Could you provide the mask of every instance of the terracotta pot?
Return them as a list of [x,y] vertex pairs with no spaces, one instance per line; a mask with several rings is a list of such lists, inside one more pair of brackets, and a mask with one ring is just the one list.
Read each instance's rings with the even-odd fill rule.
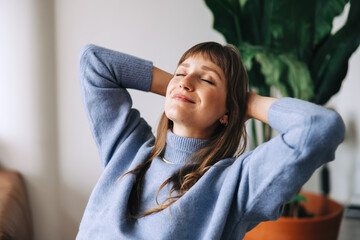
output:
[[343,207],[338,203],[330,199],[320,195],[306,192],[301,193],[306,196],[307,200],[305,207],[308,212],[314,214],[314,217],[310,218],[295,218],[281,217],[276,221],[263,222],[246,234],[244,240],[336,240],[338,236],[343,213]]

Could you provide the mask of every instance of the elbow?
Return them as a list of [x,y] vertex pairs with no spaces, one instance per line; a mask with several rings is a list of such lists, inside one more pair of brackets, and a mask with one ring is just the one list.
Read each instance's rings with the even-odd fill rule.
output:
[[91,57],[95,51],[95,49],[98,47],[92,44],[88,44],[83,47],[82,48],[80,52],[79,58],[79,62],[80,74],[82,75],[86,68],[86,67],[88,64]]
[[323,109],[316,114],[311,117],[312,121],[312,127],[310,131],[309,141],[307,141],[309,149],[313,149],[314,152],[323,151],[328,154],[333,155],[335,152],[339,144],[344,140],[345,130],[345,126],[343,121],[340,115],[332,110]]
[[310,120],[310,128],[306,132],[304,136],[304,140],[301,145],[299,150],[300,150],[303,160],[307,162],[314,170],[322,165],[335,159],[335,153],[337,148],[344,139],[345,131],[345,127],[342,119],[339,114],[333,111],[324,108],[322,109],[318,109],[319,111],[309,117],[308,120]]
[[344,139],[345,133],[345,125],[340,115],[334,111],[328,110],[330,112],[325,116],[324,123],[325,127],[325,131],[324,131],[327,138],[331,138],[338,146]]
[[115,81],[112,74],[109,71],[109,67],[104,63],[102,51],[101,47],[91,44],[86,44],[81,50],[79,58],[79,69],[80,83],[82,86],[89,85],[93,87],[101,87],[99,88],[111,87]]
[[86,58],[88,52],[94,52],[98,47],[96,45],[92,44],[87,44],[81,48],[80,55],[80,61],[85,58]]

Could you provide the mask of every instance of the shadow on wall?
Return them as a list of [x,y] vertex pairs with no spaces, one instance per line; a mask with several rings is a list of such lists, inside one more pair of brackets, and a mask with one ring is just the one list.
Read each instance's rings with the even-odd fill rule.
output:
[[353,113],[349,116],[348,121],[346,124],[346,132],[345,139],[343,143],[344,147],[346,146],[346,153],[349,160],[350,161],[349,166],[349,176],[348,191],[350,194],[350,200],[349,198],[350,202],[352,197],[353,198],[356,193],[360,195],[360,189],[356,189],[357,187],[356,180],[360,180],[360,163],[359,158],[358,160],[356,154],[353,150],[352,152],[351,149],[356,149],[359,145],[358,137],[357,134],[358,130],[356,122],[356,115],[355,117]]

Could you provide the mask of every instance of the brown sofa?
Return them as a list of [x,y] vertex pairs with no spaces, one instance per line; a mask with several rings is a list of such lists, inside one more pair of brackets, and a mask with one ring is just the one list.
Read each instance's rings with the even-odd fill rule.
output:
[[28,198],[23,178],[22,178],[21,174],[15,171],[5,170],[0,170],[0,240],[32,240],[32,223]]

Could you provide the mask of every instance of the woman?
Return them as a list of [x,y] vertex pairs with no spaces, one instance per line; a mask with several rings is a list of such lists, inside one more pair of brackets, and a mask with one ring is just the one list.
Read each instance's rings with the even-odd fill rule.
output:
[[[77,239],[242,239],[246,233],[262,221],[275,220],[280,216],[283,204],[287,203],[319,166],[333,159],[335,150],[343,139],[344,127],[342,120],[336,113],[311,103],[289,98],[278,99],[260,96],[253,93],[247,93],[247,76],[238,52],[234,47],[209,42],[198,44],[187,51],[180,60],[174,76],[153,66],[151,62],[121,53],[91,45],[86,46],[82,52],[80,62],[81,83],[84,100],[93,135],[98,147],[104,170],[90,198],[81,223]],[[166,96],[165,111],[161,118],[155,139],[148,124],[139,116],[139,112],[131,107],[132,102],[126,88],[133,88]],[[269,124],[280,132],[278,136],[250,152],[244,153],[246,142],[245,121],[250,117]]]

